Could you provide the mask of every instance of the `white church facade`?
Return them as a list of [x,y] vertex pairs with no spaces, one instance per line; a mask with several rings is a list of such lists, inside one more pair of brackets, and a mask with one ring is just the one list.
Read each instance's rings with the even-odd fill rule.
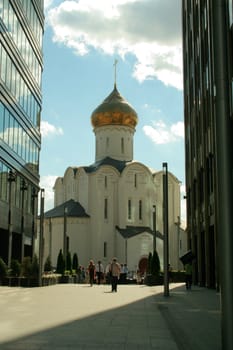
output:
[[[57,178],[54,187],[54,208],[44,213],[44,247],[43,252],[44,262],[49,255],[55,268],[58,254],[61,248],[63,252],[70,251],[72,256],[77,253],[80,265],[87,266],[90,259],[96,261],[101,260],[105,267],[114,256],[121,263],[126,263],[130,271],[145,270],[147,259],[150,252],[152,253],[155,245],[159,255],[161,264],[163,267],[163,175],[162,171],[153,171],[143,164],[134,160],[134,136],[138,119],[137,113],[132,107],[120,94],[115,84],[113,91],[92,113],[91,120],[96,141],[95,154],[95,162],[88,166],[67,167],[63,177]],[[170,171],[168,175],[169,253],[169,262],[174,269],[179,269],[180,241],[180,228],[177,229],[177,219],[180,215],[180,182]]]

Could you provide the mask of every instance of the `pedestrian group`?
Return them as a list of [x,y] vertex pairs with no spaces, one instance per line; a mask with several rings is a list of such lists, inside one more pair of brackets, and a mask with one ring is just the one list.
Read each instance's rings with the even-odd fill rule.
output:
[[95,265],[94,260],[91,259],[86,269],[82,266],[79,266],[77,273],[78,283],[82,283],[89,282],[90,286],[92,287],[94,283],[98,285],[105,283],[111,285],[111,292],[117,292],[118,283],[126,283],[127,281],[128,268],[126,263],[124,264],[120,264],[115,256],[107,265],[105,269],[100,259]]

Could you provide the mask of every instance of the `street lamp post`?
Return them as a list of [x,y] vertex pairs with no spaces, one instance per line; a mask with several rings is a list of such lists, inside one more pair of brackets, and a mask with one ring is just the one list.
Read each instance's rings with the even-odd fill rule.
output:
[[27,189],[28,188],[26,183],[24,179],[22,179],[20,189],[22,193],[21,200],[22,200],[21,207],[21,241],[22,239],[21,248],[21,261],[24,257],[24,196],[25,192]]
[[180,224],[181,226],[180,216],[177,216],[177,222],[175,223],[177,226],[177,269],[179,269],[179,265],[180,249]]
[[168,270],[169,262],[169,252],[168,231],[168,167],[167,163],[163,163],[163,217],[164,237],[164,296],[169,296],[169,274]]
[[35,234],[36,236],[35,229],[35,203],[36,199],[38,196],[38,194],[36,188],[33,187],[32,194],[32,217],[33,215],[32,220],[32,257],[34,256],[35,244]]
[[43,267],[43,249],[44,231],[44,197],[45,191],[46,190],[42,189],[40,191],[40,227],[39,246],[39,286],[42,286],[42,273]]
[[66,205],[64,208],[64,225],[63,240],[63,249],[65,262],[66,262],[67,254],[67,213],[68,211]]
[[153,251],[156,251],[156,205],[153,205]]
[[12,254],[12,220],[11,214],[12,207],[11,209],[12,201],[12,182],[15,182],[16,178],[16,173],[11,170],[10,170],[8,174],[8,178],[7,179],[9,183],[9,201],[8,220],[8,267],[10,267]]

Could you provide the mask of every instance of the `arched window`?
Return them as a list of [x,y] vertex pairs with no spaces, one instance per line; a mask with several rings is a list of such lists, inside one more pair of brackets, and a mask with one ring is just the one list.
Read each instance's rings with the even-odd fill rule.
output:
[[124,154],[124,138],[121,138],[121,153]]
[[139,200],[139,220],[142,220],[142,200]]
[[106,197],[104,200],[104,219],[107,219],[108,217],[108,200]]
[[128,203],[128,220],[131,220],[132,216],[132,214],[131,201],[129,198]]

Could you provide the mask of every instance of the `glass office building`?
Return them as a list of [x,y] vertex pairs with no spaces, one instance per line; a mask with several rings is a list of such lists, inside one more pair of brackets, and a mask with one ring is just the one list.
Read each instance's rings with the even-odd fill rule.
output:
[[0,0],[0,7],[0,256],[8,265],[13,258],[21,261],[24,256],[32,256],[35,234],[35,227],[37,208],[37,196],[39,189],[39,158],[41,142],[40,125],[42,97],[41,92],[41,78],[43,66],[42,47],[42,42],[44,23],[43,0]]
[[[217,155],[219,148],[219,132],[218,127],[219,123],[224,123],[232,135],[233,107],[233,56],[232,45],[233,31],[232,0],[225,1],[207,0],[182,0],[183,26],[183,51],[184,73],[184,100],[186,169],[187,213],[187,229],[189,236],[189,247],[194,253],[196,257],[193,265],[194,269],[193,274],[194,282],[202,286],[214,288],[219,285],[220,257],[219,248],[223,233],[224,227],[219,228],[219,223],[224,215],[218,216],[220,212],[224,211],[224,203],[219,200],[220,187],[224,172],[228,171],[226,167],[219,170],[220,156],[227,157],[226,152]],[[232,156],[227,158],[226,163],[232,171]],[[217,81],[224,81],[225,86],[222,90],[217,85]],[[225,137],[221,137],[221,143],[226,143]],[[228,148],[233,148],[231,136],[231,143]],[[225,111],[220,110],[224,104]]]

